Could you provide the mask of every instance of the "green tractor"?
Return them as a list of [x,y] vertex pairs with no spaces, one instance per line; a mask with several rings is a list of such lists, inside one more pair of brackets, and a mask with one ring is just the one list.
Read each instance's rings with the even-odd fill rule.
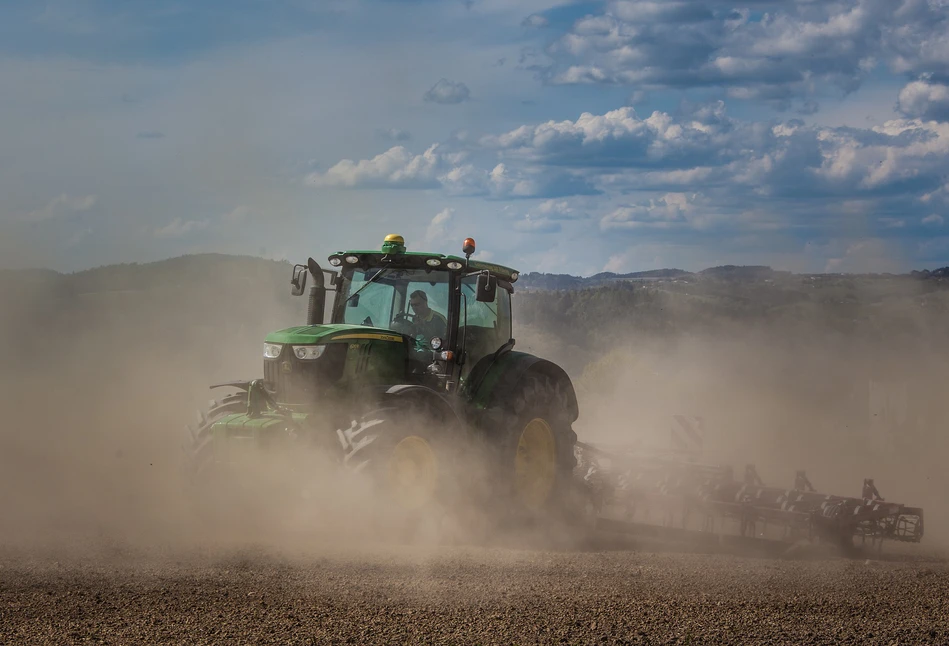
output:
[[[464,240],[463,257],[407,251],[402,236],[388,235],[380,250],[342,251],[329,255],[329,271],[312,259],[293,268],[290,291],[297,296],[304,294],[308,275],[312,278],[306,325],[271,332],[263,344],[263,379],[218,384],[210,388],[230,387],[236,391],[215,401],[196,427],[190,428],[187,451],[189,470],[194,475],[234,469],[236,445],[257,450],[300,442],[317,447],[345,470],[367,474],[387,504],[410,513],[443,502],[450,493],[481,487],[494,506],[533,517],[564,509],[576,466],[574,422],[578,416],[577,396],[566,372],[554,363],[513,349],[511,300],[518,273],[507,267],[469,259],[475,250],[474,239]],[[465,480],[464,463],[476,459],[487,467],[479,484]]]

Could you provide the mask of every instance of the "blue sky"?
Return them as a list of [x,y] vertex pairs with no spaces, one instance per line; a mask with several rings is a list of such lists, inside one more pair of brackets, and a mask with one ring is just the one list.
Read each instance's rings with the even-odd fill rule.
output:
[[73,270],[116,262],[143,262],[194,252],[243,253],[297,261],[347,247],[375,247],[386,233],[402,232],[411,247],[456,253],[464,236],[477,237],[480,255],[521,269],[582,274],[667,267],[697,269],[720,264],[763,264],[796,271],[896,271],[949,265],[949,4],[944,0],[661,0],[271,0],[62,0],[51,2],[11,0],[0,8],[0,266]]

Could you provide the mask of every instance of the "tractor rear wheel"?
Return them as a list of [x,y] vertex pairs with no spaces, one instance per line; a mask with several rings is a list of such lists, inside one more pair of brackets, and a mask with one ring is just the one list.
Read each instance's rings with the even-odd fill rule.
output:
[[574,452],[577,436],[573,430],[566,397],[558,383],[541,374],[529,374],[504,405],[505,422],[501,428],[498,449],[499,482],[505,483],[507,498],[513,502],[511,511],[519,518],[539,519],[562,515],[572,490],[576,458]]

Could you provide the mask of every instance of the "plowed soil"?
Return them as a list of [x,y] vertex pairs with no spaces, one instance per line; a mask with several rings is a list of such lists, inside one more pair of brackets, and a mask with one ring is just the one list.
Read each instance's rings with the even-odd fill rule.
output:
[[831,558],[794,560],[622,550],[562,552],[490,548],[380,548],[358,552],[330,550],[312,552],[210,547],[177,553],[113,548],[88,550],[82,555],[9,549],[0,556],[0,644],[139,644],[143,643],[218,644],[524,644],[528,643],[677,644],[755,643],[760,644],[949,644],[949,565],[941,558],[911,552],[878,560]]

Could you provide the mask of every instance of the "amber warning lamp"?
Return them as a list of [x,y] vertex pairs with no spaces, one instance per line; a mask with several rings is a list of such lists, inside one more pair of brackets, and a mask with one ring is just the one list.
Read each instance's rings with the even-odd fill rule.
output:
[[475,241],[473,238],[465,238],[463,245],[463,252],[468,259],[474,253],[476,248]]

